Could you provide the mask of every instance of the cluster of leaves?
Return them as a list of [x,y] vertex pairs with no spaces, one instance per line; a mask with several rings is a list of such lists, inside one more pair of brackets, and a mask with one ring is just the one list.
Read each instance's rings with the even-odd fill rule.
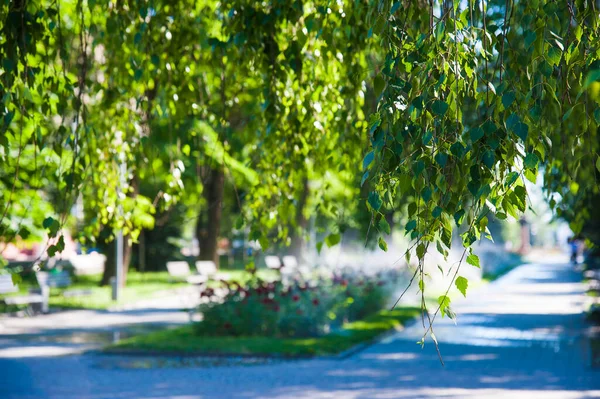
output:
[[[180,201],[197,204],[205,170],[222,170],[235,185],[243,185],[241,192],[245,204],[241,221],[252,221],[251,237],[266,245],[275,238],[286,243],[307,216],[309,206],[297,206],[305,191],[312,191],[310,207],[338,220],[349,219],[358,203],[357,178],[352,168],[366,146],[364,109],[369,85],[364,82],[370,73],[368,7],[372,2],[340,1],[272,2],[266,3],[244,0],[227,2],[151,1],[101,3],[81,0],[5,2],[0,7],[0,55],[3,60],[0,92],[3,103],[0,111],[3,123],[0,144],[6,165],[2,171],[2,241],[11,242],[16,235],[26,238],[28,224],[36,227],[37,237],[60,235],[60,229],[46,230],[41,222],[49,217],[65,226],[73,204],[82,197],[86,215],[80,238],[93,240],[120,228],[134,240],[141,228],[152,228],[157,207],[160,212]],[[332,197],[330,180],[338,181],[343,189]],[[153,192],[139,190],[152,180]],[[46,199],[47,191],[58,194]]]
[[358,320],[375,313],[388,306],[400,277],[399,271],[394,269],[372,276],[347,272],[339,273],[332,277],[324,277],[312,278],[299,275],[290,281],[280,279],[271,282],[255,277],[246,285],[224,281],[220,289],[207,288],[201,295],[206,301],[198,308],[204,319],[195,326],[199,334],[212,336],[217,335],[249,336],[306,337],[323,335],[331,328],[339,327],[343,322]]
[[[376,222],[387,207],[394,206],[394,197],[401,196],[406,200],[409,219],[404,231],[414,240],[420,266],[415,273],[423,290],[423,261],[431,244],[446,256],[452,244],[452,232],[459,229],[465,250],[461,260],[478,267],[479,261],[470,246],[482,237],[492,238],[487,227],[490,214],[499,219],[517,218],[527,207],[526,179],[535,183],[539,169],[543,168],[551,205],[562,216],[568,216],[574,228],[580,228],[593,204],[581,196],[581,191],[597,193],[598,142],[600,70],[599,21],[594,2],[559,2],[539,0],[526,2],[481,0],[468,2],[452,1],[430,2],[425,8],[422,1],[382,1],[379,11],[373,18],[374,33],[386,52],[382,72],[378,78],[378,112],[370,116],[368,129],[372,150],[364,159],[363,168],[373,188],[367,201]],[[466,279],[458,277],[459,267],[454,270],[454,280],[462,292],[466,290]],[[434,316],[448,308],[451,299],[443,295]],[[385,223],[376,224],[385,232]]]

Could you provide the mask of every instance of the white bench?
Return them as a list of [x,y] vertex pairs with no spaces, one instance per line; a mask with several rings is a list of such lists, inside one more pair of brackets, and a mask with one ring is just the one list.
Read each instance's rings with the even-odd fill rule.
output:
[[296,257],[291,255],[286,255],[288,256],[283,256],[282,260],[284,268],[294,269],[298,268],[299,265]]
[[77,255],[70,258],[69,261],[73,267],[76,276],[83,275],[100,274],[104,272],[106,259],[105,255],[94,252],[94,253]]
[[196,261],[195,264],[198,274],[202,276],[206,276],[209,279],[218,280],[222,280],[227,279],[227,274],[219,273],[216,264],[212,261]]
[[205,283],[208,281],[208,277],[204,275],[197,275],[191,274],[189,263],[185,261],[172,261],[167,263],[167,269],[171,277],[177,280],[184,280],[191,284],[197,285]]
[[[68,271],[64,270],[65,271],[53,272],[43,272],[45,271],[36,272],[36,277],[38,284],[41,288],[42,296],[44,296],[44,307],[43,312],[47,312],[50,293],[50,288],[68,288],[72,283],[71,277]],[[92,289],[71,289],[69,290],[64,290],[61,294],[65,297],[87,296],[92,294]]]
[[282,263],[279,257],[278,256],[274,256],[270,255],[272,256],[265,256],[264,260],[267,267],[267,268],[274,269],[279,269],[282,267]]
[[[42,304],[42,311],[47,311],[47,302],[44,301],[44,296],[39,294],[27,294],[29,295],[9,296],[4,298],[0,300],[3,303],[7,306],[10,305],[27,305],[28,307],[33,304]],[[8,274],[0,274],[0,294],[6,294],[18,292],[18,287],[13,283],[12,276]]]

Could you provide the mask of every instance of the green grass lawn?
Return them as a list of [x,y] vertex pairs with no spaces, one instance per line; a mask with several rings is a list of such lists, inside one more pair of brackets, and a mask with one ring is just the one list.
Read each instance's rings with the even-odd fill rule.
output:
[[[141,273],[134,271],[129,271],[127,279],[127,286],[122,290],[120,301],[114,302],[111,298],[112,291],[110,286],[98,287],[102,275],[77,276],[73,280],[73,284],[64,289],[60,288],[52,288],[49,303],[51,307],[68,308],[105,309],[116,306],[121,306],[141,300],[167,295],[178,289],[189,287],[189,284],[183,281],[176,281],[166,272],[155,272]],[[222,270],[221,274],[231,281],[237,281],[241,284],[247,283],[251,275],[244,270]],[[264,279],[274,279],[277,275],[275,271],[268,269],[258,269],[258,276]],[[71,297],[62,296],[65,290],[89,290],[91,294]],[[29,289],[38,288],[30,284],[24,283],[19,285],[20,291],[8,295],[18,295],[27,293]],[[218,285],[219,282],[209,282],[209,285]]]
[[381,334],[392,329],[400,327],[420,313],[420,308],[397,308],[391,311],[383,310],[363,320],[345,324],[341,330],[321,337],[311,338],[276,338],[255,336],[249,337],[203,336],[195,334],[193,325],[146,334],[129,338],[107,348],[107,351],[137,351],[196,354],[217,354],[303,356],[323,355],[340,353],[360,343],[371,341]]

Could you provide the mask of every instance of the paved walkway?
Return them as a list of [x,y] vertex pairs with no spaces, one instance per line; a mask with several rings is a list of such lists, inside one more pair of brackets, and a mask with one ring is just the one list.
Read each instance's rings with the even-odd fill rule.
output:
[[558,264],[521,266],[494,283],[470,293],[468,299],[456,303],[455,310],[458,314],[458,327],[443,318],[435,329],[446,365],[442,369],[431,341],[422,349],[414,343],[420,338],[422,327],[418,324],[344,360],[315,360],[280,362],[250,366],[197,367],[201,364],[188,359],[153,359],[106,356],[89,354],[54,357],[49,356],[0,358],[0,398],[174,398],[178,399],[203,398],[484,398],[558,398],[571,399],[600,398],[600,370],[589,369],[589,348],[584,334],[583,303],[583,288],[579,281],[581,276],[568,265]]

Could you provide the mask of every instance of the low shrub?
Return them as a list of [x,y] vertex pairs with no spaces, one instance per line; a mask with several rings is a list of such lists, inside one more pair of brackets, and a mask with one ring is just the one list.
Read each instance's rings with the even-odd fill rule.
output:
[[349,321],[359,320],[388,306],[399,276],[398,272],[387,272],[371,276],[346,272],[327,278],[308,278],[300,276],[284,281],[280,279],[268,282],[255,277],[246,285],[223,281],[220,289],[207,289],[202,293],[203,303],[199,308],[204,320],[196,324],[195,329],[198,334],[210,336],[220,335],[237,336],[304,337],[314,337],[323,335]]

